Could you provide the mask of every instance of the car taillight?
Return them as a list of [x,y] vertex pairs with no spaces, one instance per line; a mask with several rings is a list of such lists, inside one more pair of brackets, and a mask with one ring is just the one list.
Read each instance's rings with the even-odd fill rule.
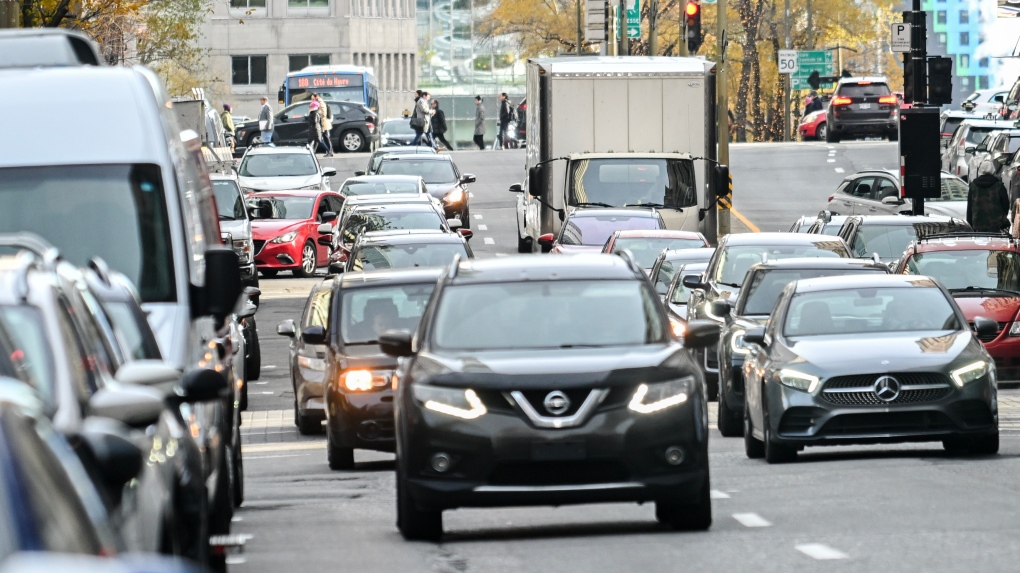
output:
[[833,201],[834,197],[834,195],[830,195],[828,198],[828,201]]
[[832,99],[831,104],[839,106],[840,105],[850,105],[852,102],[851,98],[845,97],[836,97]]
[[897,99],[895,95],[888,95],[886,96],[882,96],[878,99],[880,104],[897,104]]
[[369,131],[374,131],[375,127],[374,123],[368,122],[367,121],[366,126]]

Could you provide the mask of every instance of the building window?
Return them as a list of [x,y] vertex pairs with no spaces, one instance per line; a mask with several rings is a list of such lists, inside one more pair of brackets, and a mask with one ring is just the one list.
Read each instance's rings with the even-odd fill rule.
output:
[[267,84],[267,56],[232,56],[232,85],[262,85]]
[[989,85],[989,80],[988,76],[978,76],[978,89],[988,89]]
[[329,4],[329,0],[288,0],[288,8],[328,8]]
[[968,77],[962,77],[960,78],[961,82],[961,86],[967,88],[970,84],[970,78]]
[[961,32],[960,35],[960,44],[963,46],[968,46],[970,43],[969,32]]
[[237,9],[264,8],[266,7],[266,0],[230,0],[230,7]]
[[288,57],[289,63],[289,72],[298,71],[310,65],[330,65],[330,54],[299,54],[297,55],[291,55]]
[[937,37],[938,43],[941,45],[945,45],[947,41],[947,37],[945,33],[941,33],[937,35]]
[[961,10],[959,13],[959,21],[962,25],[963,24],[969,23],[969,12],[966,10]]
[[947,24],[947,12],[943,10],[936,13],[936,24]]
[[959,61],[958,66],[963,69],[969,68],[970,64],[969,59],[969,55],[965,54],[961,54],[959,57]]
[[987,68],[989,64],[989,58],[986,57],[984,58],[979,59],[979,66],[983,68]]

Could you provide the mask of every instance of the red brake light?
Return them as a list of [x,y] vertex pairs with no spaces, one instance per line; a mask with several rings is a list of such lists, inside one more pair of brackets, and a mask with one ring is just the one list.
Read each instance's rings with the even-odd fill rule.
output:
[[857,85],[869,85],[873,82],[869,81],[859,81],[858,80]]
[[375,125],[372,123],[367,121],[366,126],[369,131],[373,131],[375,129]]
[[828,202],[829,200],[830,202],[834,199],[834,195],[830,195],[828,198]]
[[838,96],[831,100],[832,105],[850,105],[852,102],[851,98]]
[[895,95],[888,95],[886,96],[882,96],[878,99],[880,104],[896,104],[898,100]]

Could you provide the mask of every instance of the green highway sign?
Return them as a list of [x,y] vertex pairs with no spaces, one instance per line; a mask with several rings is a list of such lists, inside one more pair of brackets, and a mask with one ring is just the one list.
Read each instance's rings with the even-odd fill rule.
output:
[[825,50],[820,50],[816,51],[797,51],[797,71],[791,74],[791,90],[808,90],[812,89],[808,82],[808,78],[812,73],[817,71],[820,76],[834,76],[836,75],[832,52]]
[[640,25],[640,0],[627,0],[626,4],[627,8],[627,33],[629,38],[640,38],[641,34]]

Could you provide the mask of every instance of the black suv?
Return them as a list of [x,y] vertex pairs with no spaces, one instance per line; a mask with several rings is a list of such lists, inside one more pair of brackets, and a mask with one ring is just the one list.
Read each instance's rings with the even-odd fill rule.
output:
[[853,77],[840,79],[828,107],[826,120],[827,124],[826,141],[834,144],[842,139],[869,136],[887,137],[891,141],[896,141],[898,137],[898,119],[899,103],[897,97],[890,89],[885,77]]
[[716,343],[719,331],[715,323],[689,323],[683,345],[672,335],[666,313],[641,268],[632,259],[600,254],[537,258],[526,256],[454,262],[440,279],[415,335],[408,331],[388,331],[378,338],[384,353],[403,358],[393,383],[397,449],[397,526],[406,539],[438,539],[442,534],[442,511],[460,507],[559,505],[601,502],[655,502],[657,520],[676,529],[705,530],[712,522],[708,466],[707,411],[701,376],[687,348]]
[[382,175],[417,175],[423,179],[430,194],[441,202],[447,218],[459,218],[463,229],[470,229],[470,195],[467,185],[476,181],[475,175],[466,173],[462,175],[452,158],[446,154],[425,155],[411,154],[386,155],[375,173]]
[[[355,152],[364,151],[376,146],[380,136],[377,115],[364,105],[351,102],[342,102],[328,101],[333,114],[331,140],[334,151]],[[309,100],[290,105],[277,113],[274,120],[273,142],[277,144],[296,144],[303,145],[308,142],[308,130],[307,115],[309,111]],[[251,147],[253,140],[260,135],[258,120],[243,124],[236,129],[236,139],[239,144],[234,154],[242,153],[243,148]]]

